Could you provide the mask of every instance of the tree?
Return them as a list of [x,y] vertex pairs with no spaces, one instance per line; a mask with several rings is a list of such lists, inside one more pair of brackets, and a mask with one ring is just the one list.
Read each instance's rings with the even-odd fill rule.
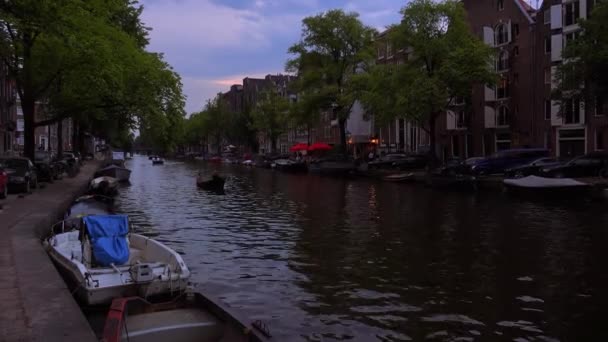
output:
[[297,72],[303,86],[301,90],[306,92],[307,107],[319,110],[331,110],[334,118],[338,120],[342,150],[346,153],[346,123],[355,101],[350,83],[354,74],[361,68],[373,60],[373,50],[372,43],[375,32],[373,28],[363,25],[357,13],[346,13],[338,8],[321,14],[303,19],[303,27],[300,41],[289,48],[289,53],[296,56],[287,62],[286,71]]
[[265,135],[271,141],[271,153],[275,153],[277,149],[277,141],[281,134],[286,132],[288,125],[288,115],[289,101],[273,90],[267,90],[260,95],[260,100],[253,109],[252,112],[253,127]]
[[437,118],[449,109],[456,97],[468,98],[475,84],[496,83],[496,76],[491,70],[492,50],[472,34],[466,20],[465,10],[459,1],[451,0],[440,2],[429,0],[413,0],[401,10],[402,18],[401,24],[390,26],[387,40],[395,46],[411,49],[406,62],[399,65],[376,65],[367,73],[356,76],[354,82],[357,94],[367,111],[374,115],[379,122],[387,122],[400,117],[416,123],[430,134],[430,153],[433,160],[437,158],[435,138]]
[[[150,53],[143,50],[148,42],[148,29],[140,22],[142,7],[134,0],[39,0],[13,0],[0,2],[0,37],[2,62],[7,65],[11,77],[15,79],[24,115],[25,155],[32,158],[35,146],[34,127],[47,125],[72,117],[77,132],[91,131],[97,135],[108,139],[119,136],[127,136],[130,131],[140,124],[142,131],[150,133],[154,132],[165,147],[171,147],[172,141],[178,138],[184,103],[179,77],[163,59],[162,55]],[[47,117],[37,121],[35,114],[36,103],[45,103]],[[154,121],[155,125],[166,130],[150,129]]]
[[[608,96],[608,38],[606,34],[608,30],[608,5],[604,2],[598,2],[593,9],[587,20],[579,19],[578,23],[584,29],[574,40],[568,40],[562,55],[563,62],[557,69],[557,73],[554,77],[556,87],[552,94],[553,99],[559,103],[563,113],[565,100],[573,97],[584,98],[587,107],[591,109],[593,105],[602,106],[602,100]],[[596,103],[599,98],[600,102]]]

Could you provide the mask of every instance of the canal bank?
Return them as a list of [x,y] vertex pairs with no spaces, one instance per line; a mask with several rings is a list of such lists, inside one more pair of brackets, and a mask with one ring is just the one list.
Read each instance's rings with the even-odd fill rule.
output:
[[100,166],[100,162],[90,161],[84,166],[76,177],[49,184],[45,188],[23,198],[16,198],[5,205],[0,215],[0,233],[4,237],[0,241],[0,271],[2,275],[0,282],[0,341],[96,341],[95,337],[87,321],[63,280],[52,263],[41,243],[41,239],[48,233],[50,226],[56,222],[70,206],[74,199],[84,193],[93,174]]

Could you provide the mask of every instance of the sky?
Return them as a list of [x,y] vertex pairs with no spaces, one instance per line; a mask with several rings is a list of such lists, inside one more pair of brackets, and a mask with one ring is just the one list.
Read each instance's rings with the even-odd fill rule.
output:
[[231,84],[241,84],[244,77],[257,77],[284,72],[285,63],[288,58],[287,49],[299,40],[301,31],[301,22],[304,17],[318,14],[329,9],[338,8],[359,13],[363,23],[382,31],[388,25],[400,22],[399,12],[409,0],[139,0],[144,6],[142,20],[151,29],[149,50],[163,53],[166,59],[181,76],[184,92],[187,97],[186,113],[200,111],[206,102],[220,92],[228,91]]
[[285,63],[288,58],[287,49],[299,40],[301,31],[301,20],[305,17],[317,14],[325,10],[336,8],[358,12],[362,21],[367,25],[383,30],[385,26],[400,21],[399,10],[406,4],[407,0],[139,0],[144,6],[142,19],[146,26],[151,27],[149,51],[162,52],[166,59],[181,76],[184,92],[187,97],[186,112],[190,113],[201,110],[208,99],[212,98],[219,92],[228,91],[231,84],[241,84],[244,77],[257,77],[284,72]]

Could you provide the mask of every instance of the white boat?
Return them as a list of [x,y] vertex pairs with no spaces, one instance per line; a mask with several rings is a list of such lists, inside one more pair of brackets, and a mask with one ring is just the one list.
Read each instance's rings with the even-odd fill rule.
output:
[[107,196],[111,196],[117,193],[118,184],[118,180],[116,178],[105,176],[95,178],[90,182],[89,186],[89,190],[91,193],[103,195]]
[[590,185],[571,178],[549,178],[536,176],[532,175],[527,177],[511,179],[505,179],[503,182],[507,190],[512,191],[545,193],[549,192],[554,193],[561,193],[584,192],[590,190]]
[[190,272],[179,254],[157,241],[138,234],[129,233],[127,215],[92,215],[81,218],[75,218],[61,222],[61,231],[70,228],[74,230],[55,234],[44,243],[51,258],[68,278],[77,298],[87,305],[109,304],[114,298],[134,295],[146,297],[168,294],[176,294],[186,290]]
[[106,176],[116,178],[120,182],[128,182],[130,177],[131,172],[132,171],[126,168],[114,165],[110,165],[100,170],[95,173],[95,177],[99,177]]

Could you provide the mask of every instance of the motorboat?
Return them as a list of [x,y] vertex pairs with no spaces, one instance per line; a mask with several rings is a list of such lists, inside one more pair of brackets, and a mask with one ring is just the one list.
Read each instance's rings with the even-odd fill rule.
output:
[[112,154],[111,165],[115,165],[117,166],[124,167],[125,159],[125,152],[119,151],[113,151]]
[[400,173],[388,175],[384,177],[384,180],[392,182],[408,182],[413,181],[414,174],[410,172],[411,173]]
[[131,171],[129,169],[115,165],[110,165],[100,170],[95,173],[95,178],[104,176],[111,177],[116,179],[120,182],[128,182],[130,177]]
[[250,167],[254,166],[255,164],[253,160],[247,159],[249,160],[244,160],[242,163],[242,165]]
[[210,180],[204,180],[200,174],[199,175],[196,182],[197,186],[197,187],[206,190],[216,191],[220,192],[224,190],[225,179],[222,177],[216,174],[214,174]]
[[150,160],[152,160],[157,157],[153,155],[149,155],[148,158]]
[[91,215],[108,215],[113,213],[114,198],[95,194],[93,195],[87,195],[79,197],[75,201],[65,214],[64,219],[75,218]]
[[164,164],[164,160],[163,159],[159,157],[156,157],[152,159],[152,165],[162,165]]
[[274,161],[274,168],[281,171],[288,172],[306,172],[307,170],[307,165],[303,162],[295,161],[288,159],[278,159]]
[[50,256],[67,279],[68,284],[79,300],[86,305],[108,304],[115,298],[127,296],[136,296],[149,297],[178,294],[186,289],[190,275],[189,270],[179,254],[156,240],[129,232],[129,223],[127,215],[91,215],[82,217],[72,217],[55,224],[52,229],[53,234],[45,242],[45,246]]
[[523,178],[507,179],[503,181],[506,190],[510,192],[522,193],[557,194],[578,194],[588,192],[592,187],[591,185],[571,178],[549,178],[531,175]]
[[[309,166],[309,171],[314,172],[318,172],[322,174],[329,175],[345,175],[349,174],[354,171],[356,167],[354,162],[349,160],[334,160],[328,159],[311,163]],[[312,165],[312,169],[310,168]]]
[[250,322],[239,317],[228,309],[219,301],[198,293],[188,293],[169,302],[151,303],[142,298],[136,297],[114,299],[106,317],[101,340],[108,342],[118,342],[122,341],[137,342],[163,342],[167,341],[176,342],[208,342],[212,341],[257,342],[271,341],[272,336],[268,327],[260,321]]
[[95,178],[90,182],[89,187],[89,192],[93,194],[97,194],[107,196],[113,196],[117,194],[118,190],[118,181],[116,178],[105,176]]

